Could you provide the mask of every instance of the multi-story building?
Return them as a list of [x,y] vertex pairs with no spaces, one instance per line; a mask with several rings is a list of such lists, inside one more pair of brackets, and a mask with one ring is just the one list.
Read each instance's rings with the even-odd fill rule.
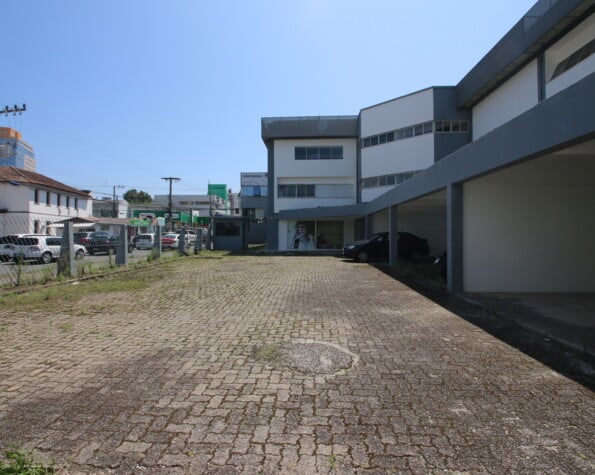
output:
[[241,185],[241,215],[249,221],[246,227],[246,240],[248,244],[259,244],[266,242],[266,229],[265,218],[268,214],[268,182],[267,173],[263,172],[245,172],[240,175]]
[[21,133],[11,128],[0,127],[0,166],[13,166],[34,172],[36,169],[35,155],[33,149],[30,145],[23,141]]
[[91,218],[91,196],[83,191],[71,187],[38,173],[11,166],[0,167],[0,235],[33,233],[56,234],[56,223],[71,218]]
[[[198,216],[204,217],[208,217],[212,215],[223,215],[228,213],[226,200],[216,195],[183,195],[175,194],[171,196],[172,204],[172,211],[183,211],[192,214],[196,212]],[[160,206],[169,207],[169,195],[155,195],[153,198],[153,203]]]
[[[363,109],[356,116],[262,118],[262,138],[268,150],[268,182],[270,211],[268,215],[267,242],[270,250],[340,249],[345,242],[381,231],[390,232],[390,264],[397,263],[397,232],[407,230],[428,239],[432,253],[448,252],[448,284],[450,291],[595,291],[595,254],[591,251],[595,226],[595,134],[595,6],[591,0],[539,1],[455,87],[432,87]],[[298,232],[307,237],[305,246],[292,239]]]

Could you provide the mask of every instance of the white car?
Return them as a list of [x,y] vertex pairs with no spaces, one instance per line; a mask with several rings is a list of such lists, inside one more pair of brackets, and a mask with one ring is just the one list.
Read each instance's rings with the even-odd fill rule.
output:
[[[60,255],[62,246],[62,238],[58,236],[42,235],[24,235],[16,240],[13,253],[13,258],[14,262],[33,261],[37,261],[46,264],[58,259]],[[78,244],[74,244],[75,259],[82,259],[86,253],[85,247]]]
[[24,234],[14,234],[0,237],[0,261],[8,261],[12,260],[13,255],[14,251],[14,247],[16,240]]
[[153,248],[155,241],[155,233],[143,233],[137,235],[136,244],[135,242],[136,249],[143,250],[141,249],[150,250]]

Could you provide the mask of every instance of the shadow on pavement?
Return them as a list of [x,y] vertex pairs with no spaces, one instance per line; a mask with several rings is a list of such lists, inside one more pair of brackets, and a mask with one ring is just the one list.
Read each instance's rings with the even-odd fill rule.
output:
[[497,312],[487,307],[480,305],[481,300],[470,301],[447,293],[446,289],[432,282],[400,275],[394,271],[386,264],[376,264],[375,267],[387,275],[403,283],[427,298],[451,312],[489,333],[495,337],[563,375],[594,391],[595,391],[595,358],[587,353],[576,349],[553,338],[545,336],[541,333],[522,327],[510,319],[504,317]]

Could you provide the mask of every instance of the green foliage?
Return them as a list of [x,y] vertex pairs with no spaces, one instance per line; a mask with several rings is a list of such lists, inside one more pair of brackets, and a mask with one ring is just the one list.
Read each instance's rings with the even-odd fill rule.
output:
[[141,190],[139,191],[133,188],[124,193],[123,197],[126,202],[133,204],[148,204],[153,202],[152,197],[147,193]]
[[30,453],[17,450],[7,450],[5,454],[7,462],[0,461],[0,475],[41,475],[54,474],[56,470],[52,467],[47,467],[40,463],[35,461]]

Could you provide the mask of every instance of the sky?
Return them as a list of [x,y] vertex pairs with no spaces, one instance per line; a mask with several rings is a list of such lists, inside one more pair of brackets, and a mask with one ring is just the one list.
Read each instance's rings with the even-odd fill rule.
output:
[[458,0],[454,3],[437,0],[89,0],[2,0],[3,42],[0,81],[0,106],[27,103],[27,112],[16,116],[0,117],[0,126],[16,128],[34,149],[38,172],[76,188],[90,190],[96,198],[119,195],[132,188],[154,194],[167,194],[170,186],[164,177],[181,178],[173,184],[173,194],[206,194],[208,184],[225,184],[235,192],[240,190],[240,172],[266,172],[266,149],[259,134],[261,117],[358,115],[360,109],[432,86],[456,85],[534,4],[535,0]]

